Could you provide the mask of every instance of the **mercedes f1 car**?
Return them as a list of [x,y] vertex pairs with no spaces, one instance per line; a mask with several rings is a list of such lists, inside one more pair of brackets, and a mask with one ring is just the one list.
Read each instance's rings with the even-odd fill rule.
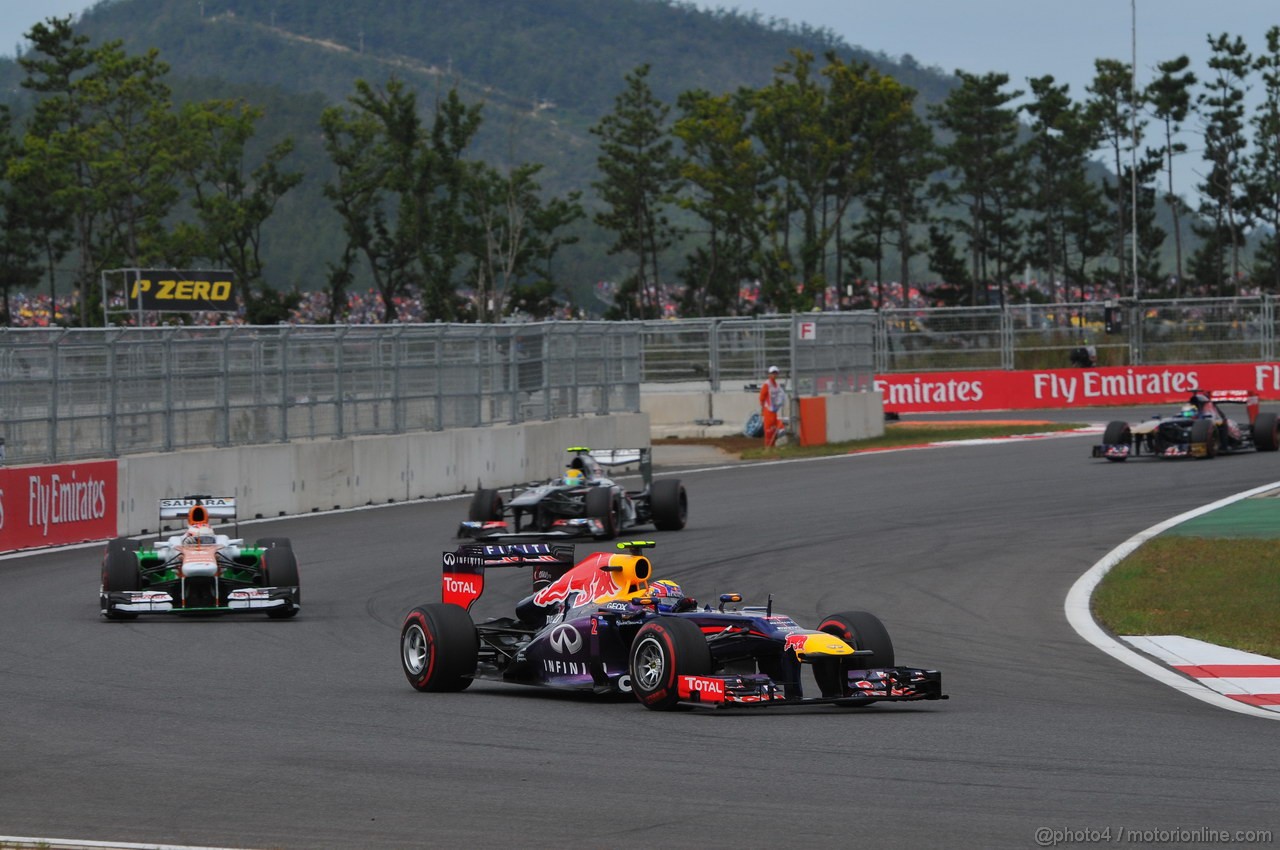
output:
[[[823,618],[816,629],[806,629],[768,604],[742,607],[738,593],[721,594],[718,605],[701,607],[669,580],[651,580],[652,565],[644,550],[654,545],[650,540],[618,543],[619,552],[596,552],[574,564],[572,543],[467,543],[443,555],[442,601],[413,608],[404,619],[400,639],[401,666],[410,684],[419,691],[461,691],[479,679],[605,694],[633,694],[646,708],[665,711],[686,703],[717,707],[828,704],[855,707],[897,701],[945,699],[938,670],[896,666],[892,641],[880,620],[866,612],[838,613]],[[468,610],[484,591],[486,569],[523,566],[532,570],[534,592],[517,604],[514,616],[475,623]],[[808,664],[822,696],[804,696],[802,669]]]
[[[530,488],[506,501],[496,489],[478,489],[472,498],[468,519],[460,524],[457,537],[488,539],[506,535],[549,534],[562,537],[587,536],[602,540],[614,539],[621,531],[652,524],[657,530],[680,530],[686,525],[688,508],[687,494],[681,480],[668,478],[653,480],[650,448],[594,450],[577,445],[566,450],[573,456],[563,477]],[[639,464],[643,485],[640,490],[630,490],[605,475],[605,468]]]
[[161,528],[166,521],[185,520],[184,532],[144,545],[139,541],[121,537],[107,543],[102,564],[100,603],[102,615],[111,620],[135,619],[141,613],[232,613],[265,612],[268,617],[280,619],[296,616],[300,606],[300,588],[297,562],[289,538],[263,538],[248,547],[243,540],[213,531],[213,519],[236,520],[235,498],[194,496],[159,500]]
[[[1216,455],[1246,451],[1276,451],[1280,444],[1277,414],[1260,412],[1257,395],[1245,390],[1214,391],[1210,392],[1197,390],[1173,417],[1157,416],[1134,424],[1113,420],[1105,428],[1102,445],[1093,446],[1092,457],[1118,462],[1143,455],[1162,458],[1212,458]],[[1243,405],[1249,420],[1245,423],[1227,416],[1222,405]]]

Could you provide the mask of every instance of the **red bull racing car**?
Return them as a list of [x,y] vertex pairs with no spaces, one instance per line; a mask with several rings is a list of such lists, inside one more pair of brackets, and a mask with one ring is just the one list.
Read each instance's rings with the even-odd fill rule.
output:
[[[653,479],[650,448],[597,450],[577,445],[566,450],[573,456],[563,476],[530,488],[504,501],[497,489],[479,489],[473,496],[467,520],[460,524],[457,537],[495,540],[505,535],[579,536],[607,540],[615,538],[620,532],[648,524],[659,530],[680,530],[687,524],[688,496],[680,479]],[[629,490],[606,474],[606,468],[639,465],[643,483],[641,490]]]
[[159,500],[161,528],[166,521],[185,520],[184,531],[146,545],[124,537],[109,541],[104,552],[100,592],[101,615],[112,620],[134,619],[142,613],[263,613],[274,619],[292,618],[300,609],[300,588],[297,562],[289,538],[262,538],[250,547],[244,540],[215,532],[212,525],[214,519],[236,520],[236,499],[229,497],[194,496]]
[[[403,621],[400,639],[401,667],[411,686],[421,691],[461,691],[478,679],[606,694],[631,694],[648,709],[667,710],[686,703],[717,707],[828,704],[853,707],[886,702],[944,699],[939,671],[897,666],[892,641],[880,620],[867,612],[838,613],[823,618],[816,629],[805,628],[771,606],[742,606],[739,594],[721,594],[717,606],[701,606],[670,580],[652,580],[647,540],[619,543],[617,552],[596,552],[575,563],[571,543],[465,544],[443,555],[442,601],[412,608]],[[486,569],[521,566],[532,571],[533,591],[516,606],[515,616],[474,623],[468,611],[484,590]],[[821,696],[805,697],[801,671],[809,665]]]
[[[1196,390],[1173,417],[1158,416],[1136,423],[1113,421],[1106,426],[1102,443],[1093,447],[1092,457],[1121,462],[1133,457],[1182,458],[1212,458],[1216,455],[1248,451],[1276,451],[1280,446],[1280,430],[1276,413],[1260,413],[1257,395],[1247,390],[1208,391]],[[1226,415],[1222,405],[1244,406],[1247,416],[1247,423]]]

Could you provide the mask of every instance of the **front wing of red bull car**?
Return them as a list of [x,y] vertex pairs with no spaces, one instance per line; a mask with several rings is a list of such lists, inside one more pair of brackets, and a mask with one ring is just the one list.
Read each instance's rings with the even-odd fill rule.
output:
[[[945,699],[938,670],[896,666],[892,643],[881,621],[867,612],[848,612],[823,618],[816,629],[808,629],[766,606],[740,606],[739,594],[722,594],[714,608],[672,591],[672,582],[650,582],[652,565],[645,553],[652,541],[619,543],[617,552],[596,552],[575,563],[571,544],[467,544],[445,554],[441,603],[418,606],[407,614],[401,632],[401,665],[411,685],[420,691],[460,691],[479,679],[609,694],[631,694],[649,709],[664,710],[687,704],[717,707],[757,707],[823,704],[866,706],[881,702]],[[474,623],[468,610],[483,592],[485,570],[500,566],[532,568],[534,590],[517,605],[516,616]],[[804,667],[809,666],[820,695],[806,697]]]

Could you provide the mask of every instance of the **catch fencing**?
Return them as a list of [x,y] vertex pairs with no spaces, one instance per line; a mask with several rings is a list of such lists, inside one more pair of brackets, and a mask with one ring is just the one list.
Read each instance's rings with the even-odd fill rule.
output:
[[118,329],[13,329],[0,331],[0,430],[7,463],[37,463],[198,448],[425,431],[639,410],[640,327],[626,323],[577,322],[516,325],[185,327]]
[[1277,330],[1273,296],[1218,299],[1025,304],[996,307],[910,309],[638,322],[559,322],[493,325],[458,324],[84,329],[0,329],[0,460],[9,464],[64,461],[147,452],[471,427],[640,410],[642,387],[719,391],[760,382],[770,365],[779,365],[796,395],[871,390],[877,375],[914,372],[1053,369],[1081,365],[1073,355],[1087,348],[1097,366],[1268,361],[1275,359]]

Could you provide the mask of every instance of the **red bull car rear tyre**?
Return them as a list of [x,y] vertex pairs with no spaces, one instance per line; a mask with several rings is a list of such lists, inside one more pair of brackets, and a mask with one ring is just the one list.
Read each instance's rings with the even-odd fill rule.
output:
[[417,690],[427,692],[454,692],[464,690],[472,683],[478,660],[479,642],[477,630],[468,613],[459,606],[440,603],[430,603],[411,609],[403,623],[401,635],[401,654],[402,668],[410,684]]

